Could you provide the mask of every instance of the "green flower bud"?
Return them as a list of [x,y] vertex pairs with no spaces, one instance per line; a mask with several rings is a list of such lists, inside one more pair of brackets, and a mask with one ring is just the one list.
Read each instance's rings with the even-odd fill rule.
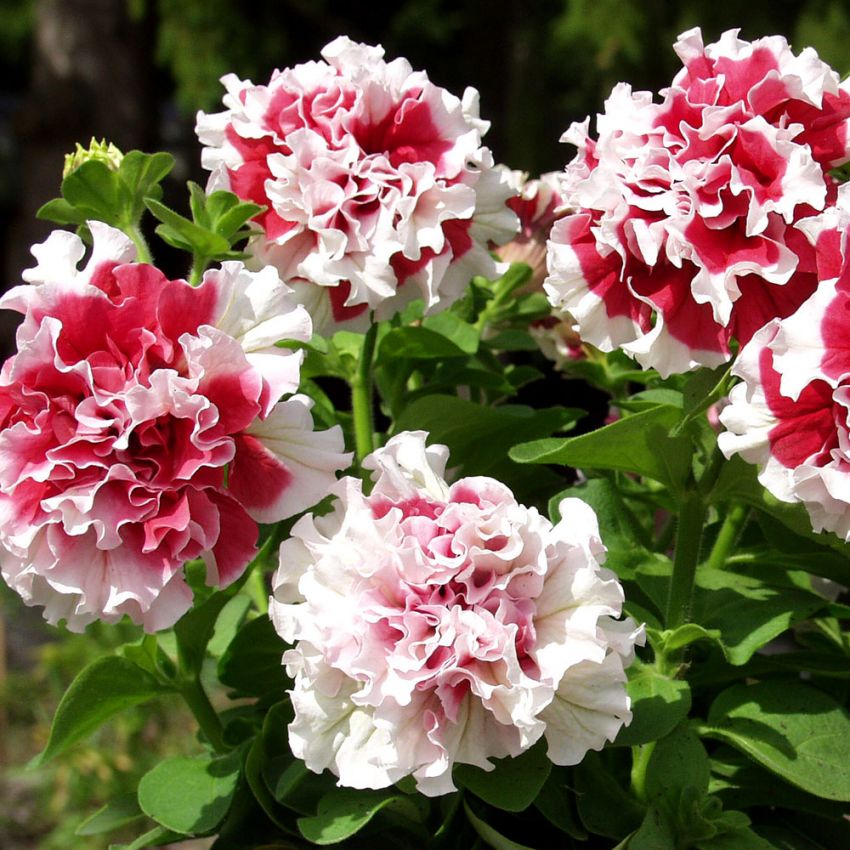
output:
[[105,163],[112,171],[117,171],[123,158],[123,152],[112,143],[107,143],[105,139],[97,141],[93,136],[88,149],[83,148],[81,144],[77,142],[75,151],[65,156],[63,178],[67,177],[70,173],[79,167],[85,162],[92,161],[99,161]]

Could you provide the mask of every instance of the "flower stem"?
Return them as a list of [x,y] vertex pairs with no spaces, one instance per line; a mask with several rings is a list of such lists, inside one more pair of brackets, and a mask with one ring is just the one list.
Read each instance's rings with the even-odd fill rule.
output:
[[374,450],[373,386],[372,381],[372,370],[377,334],[377,323],[373,322],[365,336],[357,368],[350,381],[352,401],[352,410],[355,438],[355,449],[358,463],[362,463],[363,459]]
[[227,752],[228,748],[224,741],[223,728],[220,718],[210,702],[197,674],[187,678],[181,683],[180,692],[196,719],[202,731],[209,741],[214,750],[218,753]]
[[647,768],[655,746],[655,741],[641,745],[632,747],[631,789],[637,799],[644,803],[646,799],[646,776]]
[[696,572],[701,545],[703,528],[706,512],[706,506],[699,491],[693,490],[685,495],[679,515],[673,569],[666,609],[665,624],[668,629],[676,628],[689,620]]
[[202,280],[203,274],[207,267],[208,262],[206,257],[198,255],[194,255],[188,281],[193,286],[198,286]]
[[138,225],[128,225],[124,228],[124,231],[134,244],[137,251],[137,262],[148,264],[153,264],[153,258],[147,242]]
[[727,513],[706,563],[706,567],[719,569],[724,567],[729,556],[745,527],[749,518],[749,508],[739,503],[731,506]]

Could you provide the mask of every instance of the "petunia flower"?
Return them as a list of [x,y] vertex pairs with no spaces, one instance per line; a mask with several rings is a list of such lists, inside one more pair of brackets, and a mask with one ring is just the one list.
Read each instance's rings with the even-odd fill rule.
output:
[[423,794],[436,795],[453,791],[452,766],[463,762],[492,770],[491,759],[518,755],[545,736],[550,759],[558,764],[577,764],[589,749],[599,750],[631,719],[624,672],[643,633],[631,620],[619,620],[624,592],[613,574],[599,566],[605,554],[592,508],[577,499],[562,500],[561,519],[555,526],[535,510],[518,504],[509,489],[494,479],[469,476],[450,485],[443,479],[448,453],[445,446],[425,446],[425,432],[402,432],[363,462],[373,473],[374,487],[367,497],[358,479],[345,478],[335,487],[336,501],[328,516],[303,516],[282,546],[270,613],[280,635],[295,646],[282,657],[295,686],[291,694],[295,717],[288,730],[291,749],[312,771],[332,770],[344,786],[379,789],[412,774]]
[[729,30],[715,43],[704,47],[698,28],[682,34],[674,47],[684,66],[657,104],[648,92],[632,92],[628,84],[617,84],[597,122],[598,139],[589,137],[588,122],[573,125],[562,138],[579,148],[561,181],[564,201],[576,211],[556,222],[551,235],[546,288],[553,304],[575,316],[583,339],[604,350],[621,349],[665,375],[728,361],[733,338],[743,345],[769,320],[790,315],[814,290],[817,282],[813,249],[796,224],[822,210],[835,194],[834,182],[826,172],[849,157],[850,88],[810,48],[795,56],[781,36],[748,43]]
[[339,37],[324,48],[322,60],[275,72],[267,85],[255,85],[231,75],[224,77],[226,110],[216,114],[198,113],[197,134],[205,147],[202,162],[212,172],[208,189],[227,189],[268,209],[257,218],[258,232],[248,245],[256,263],[273,265],[310,311],[317,331],[338,326],[363,324],[372,310],[379,319],[391,316],[413,298],[423,297],[429,313],[445,309],[462,294],[473,275],[495,276],[496,270],[487,245],[504,243],[517,230],[516,218],[504,203],[513,192],[480,140],[489,125],[478,117],[478,93],[468,88],[461,99],[432,83],[424,72],[414,71],[405,59],[383,60],[383,50]]
[[254,555],[258,524],[293,515],[319,501],[346,463],[340,429],[314,433],[309,400],[300,394],[278,401],[298,388],[301,354],[276,347],[278,340],[307,340],[312,330],[309,317],[270,268],[254,275],[236,261],[207,272],[197,289],[182,280],[169,280],[152,265],[136,263],[134,246],[121,232],[92,221],[93,251],[82,270],[84,247],[78,236],[59,230],[32,250],[39,264],[23,273],[28,284],[10,290],[0,304],[25,316],[17,334],[18,351],[0,371],[0,569],[6,581],[28,604],[45,606],[45,617],[77,631],[96,618],[113,623],[125,614],[151,632],[171,626],[191,605],[192,594],[182,574],[185,561],[204,558],[208,583],[223,587],[238,578]]
[[842,186],[837,206],[802,223],[816,250],[821,281],[815,293],[790,317],[772,322],[758,332],[740,354],[732,372],[744,380],[730,392],[730,404],[721,411],[720,420],[727,430],[717,438],[727,458],[735,454],[759,466],[759,480],[777,499],[805,504],[815,531],[828,530],[850,542],[850,330],[850,252],[848,246],[850,219],[850,193]]

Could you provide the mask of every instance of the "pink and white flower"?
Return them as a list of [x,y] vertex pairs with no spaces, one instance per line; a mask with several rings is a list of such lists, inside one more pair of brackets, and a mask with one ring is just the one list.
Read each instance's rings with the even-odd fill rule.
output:
[[759,480],[779,500],[804,503],[816,531],[832,531],[850,542],[850,330],[850,229],[850,193],[842,186],[838,206],[802,223],[816,247],[821,281],[815,293],[790,317],[772,322],[758,332],[740,354],[732,372],[744,380],[730,392],[730,403],[719,415],[726,430],[717,441],[727,457],[736,453],[760,467]]
[[322,50],[324,61],[310,62],[274,73],[268,85],[255,85],[231,75],[224,77],[226,110],[216,114],[199,113],[197,131],[204,148],[202,163],[212,171],[208,190],[224,188],[268,208],[258,217],[259,231],[248,246],[258,262],[273,265],[311,312],[317,329],[359,317],[361,325],[373,309],[379,319],[393,315],[408,301],[421,296],[429,313],[444,309],[460,296],[474,274],[495,275],[496,269],[488,251],[488,243],[502,244],[516,232],[516,218],[504,204],[512,191],[480,139],[490,125],[478,117],[478,93],[468,88],[461,100],[436,85],[401,58],[385,62],[382,47],[370,47],[340,36]]
[[335,481],[335,471],[346,466],[340,429],[313,433],[309,399],[297,394],[280,403],[277,399],[298,389],[301,354],[275,347],[279,339],[308,340],[311,320],[270,268],[254,275],[235,262],[207,272],[200,286],[169,280],[153,266],[134,262],[136,249],[122,233],[96,221],[89,224],[95,244],[85,267],[78,269],[85,248],[77,236],[60,230],[32,250],[39,264],[23,273],[29,284],[13,288],[0,304],[25,315],[17,334],[18,351],[0,371],[0,568],[6,581],[30,604],[45,606],[45,617],[77,631],[96,618],[114,622],[126,614],[150,631],[169,627],[190,607],[193,598],[181,571],[186,560],[205,559],[208,583],[224,586],[237,579],[253,556],[259,523],[275,521],[316,503]]
[[491,478],[469,477],[450,485],[443,478],[448,455],[446,446],[425,446],[425,432],[404,432],[367,458],[364,466],[374,471],[375,487],[367,497],[358,479],[345,478],[336,486],[334,512],[322,517],[304,516],[283,545],[270,612],[279,635],[295,646],[282,657],[295,686],[291,694],[295,717],[288,731],[292,750],[312,771],[332,770],[344,786],[379,789],[411,774],[424,794],[435,795],[453,791],[452,766],[461,762],[492,770],[490,759],[517,755],[545,736],[550,757],[556,764],[576,764],[589,749],[600,750],[631,718],[625,671],[642,632],[630,620],[619,621],[624,594],[614,575],[598,565],[605,555],[592,509],[577,498],[561,502],[562,520],[554,526],[534,509],[519,505],[508,488]]
[[750,42],[739,40],[736,31],[726,32],[717,43],[704,47],[698,28],[682,34],[674,47],[685,65],[657,104],[648,92],[633,92],[626,83],[616,86],[597,121],[598,139],[588,137],[588,122],[573,125],[562,138],[580,149],[561,180],[564,200],[577,211],[555,223],[551,236],[547,290],[552,303],[575,316],[583,338],[605,351],[619,347],[664,375],[728,361],[732,337],[745,344],[771,318],[789,316],[816,288],[813,250],[795,224],[824,208],[835,187],[825,171],[849,158],[850,88],[808,48],[796,57],[781,36]]
[[556,172],[543,173],[538,179],[529,179],[527,173],[516,170],[509,170],[499,166],[508,176],[510,184],[518,194],[508,199],[508,205],[517,215],[519,222],[519,231],[513,239],[498,249],[500,259],[510,263],[519,262],[525,263],[532,268],[532,277],[527,286],[528,290],[539,290],[546,275],[546,245],[549,233],[555,221],[566,212],[560,192],[560,175]]

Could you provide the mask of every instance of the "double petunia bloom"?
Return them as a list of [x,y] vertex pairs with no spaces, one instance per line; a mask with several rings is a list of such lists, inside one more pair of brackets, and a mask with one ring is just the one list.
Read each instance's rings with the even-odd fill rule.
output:
[[781,36],[746,43],[730,30],[715,44],[704,46],[698,29],[681,35],[675,46],[684,66],[657,104],[649,92],[633,92],[626,83],[616,86],[597,122],[598,139],[588,136],[588,122],[573,125],[562,139],[578,146],[578,154],[562,177],[561,192],[573,212],[556,223],[551,235],[547,289],[553,304],[574,315],[582,338],[605,351],[620,348],[664,376],[730,360],[733,340],[743,345],[770,319],[789,316],[818,286],[814,248],[798,225],[834,200],[835,184],[827,171],[850,158],[850,88],[810,48],[795,56]]
[[18,353],[4,364],[0,378],[0,568],[5,579],[29,604],[44,605],[46,618],[78,630],[96,618],[113,622],[126,615],[152,632],[172,625],[193,603],[182,569],[187,561],[204,558],[208,583],[223,587],[239,577],[255,553],[259,522],[275,522],[320,501],[346,462],[340,428],[314,433],[309,400],[300,394],[278,401],[298,388],[301,354],[277,347],[277,341],[309,339],[311,319],[271,268],[254,275],[236,261],[207,272],[197,289],[182,280],[169,280],[154,266],[135,262],[135,247],[122,233],[98,222],[90,222],[94,245],[86,266],[77,269],[85,250],[78,236],[58,231],[32,250],[39,264],[23,274],[29,284],[12,289],[0,304],[25,316],[17,334]]
[[288,730],[293,753],[315,771],[330,769],[348,787],[381,788],[412,774],[421,792],[432,796],[453,790],[452,766],[463,763],[491,769],[490,759],[517,755],[544,737],[553,763],[577,764],[589,749],[599,750],[631,719],[624,672],[643,633],[631,620],[619,620],[624,594],[614,574],[599,566],[605,554],[593,510],[579,499],[563,499],[556,526],[532,508],[519,505],[508,488],[491,478],[468,477],[447,485],[443,474],[449,454],[444,446],[426,446],[424,432],[403,432],[365,460],[364,466],[373,471],[374,487],[367,496],[359,479],[345,478],[333,490],[337,498],[329,515],[302,517],[282,546],[270,614],[282,638],[296,645],[283,656],[295,686],[291,698],[296,717]]
[[443,310],[460,297],[474,275],[494,276],[496,269],[487,246],[506,242],[517,230],[517,220],[505,202],[513,193],[504,172],[494,168],[491,154],[480,142],[489,125],[478,116],[478,92],[468,88],[461,100],[435,84],[401,58],[385,62],[382,49],[339,37],[322,50],[323,59],[275,72],[267,85],[256,85],[229,75],[224,78],[226,111],[198,116],[197,134],[205,147],[202,162],[212,172],[209,189],[224,188],[267,208],[258,218],[259,231],[248,246],[256,262],[273,265],[313,316],[317,332],[327,328],[364,326],[372,310],[378,319],[391,317],[412,299],[423,297],[428,312]]

